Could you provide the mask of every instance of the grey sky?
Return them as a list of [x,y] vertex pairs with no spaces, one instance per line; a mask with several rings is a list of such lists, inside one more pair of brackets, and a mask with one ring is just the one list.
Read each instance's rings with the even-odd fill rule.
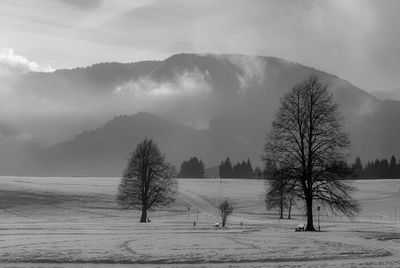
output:
[[[337,75],[370,92],[386,90],[400,89],[400,18],[398,14],[400,10],[400,1],[390,0],[381,1],[355,0],[316,1],[308,0],[297,1],[235,0],[228,1],[204,0],[158,0],[108,0],[1,0],[0,5],[0,44],[0,62],[9,55],[12,48],[14,57],[20,55],[31,63],[37,63],[36,70],[50,70],[49,65],[53,68],[67,68],[89,65],[97,62],[110,61],[128,62],[149,59],[162,59],[175,53],[186,52],[237,53],[263,55],[280,57],[314,67]],[[24,60],[19,57],[19,63]]]

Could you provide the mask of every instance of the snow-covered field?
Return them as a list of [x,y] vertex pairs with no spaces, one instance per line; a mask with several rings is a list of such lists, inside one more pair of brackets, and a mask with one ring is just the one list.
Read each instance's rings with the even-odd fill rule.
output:
[[[336,216],[323,209],[321,213],[321,233],[294,232],[293,227],[305,221],[301,210],[295,209],[293,219],[278,221],[275,212],[266,212],[263,203],[264,182],[256,180],[199,180],[179,179],[179,194],[175,205],[165,210],[150,212],[151,223],[138,223],[140,212],[119,209],[115,201],[119,178],[50,178],[0,177],[0,267],[109,267],[111,263],[118,267],[131,267],[132,263],[159,266],[183,267],[195,265],[200,267],[219,266],[274,267],[400,267],[400,205],[400,180],[384,180],[356,181],[355,185],[359,190],[356,195],[362,206],[362,213],[353,220]],[[228,228],[215,230],[211,226],[218,219],[216,205],[228,197],[235,206],[235,212],[228,221]]]

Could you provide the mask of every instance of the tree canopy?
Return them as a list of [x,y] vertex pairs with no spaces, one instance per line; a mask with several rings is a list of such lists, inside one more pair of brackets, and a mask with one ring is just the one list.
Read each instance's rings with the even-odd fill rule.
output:
[[130,156],[127,166],[124,171],[118,190],[117,202],[121,206],[127,209],[131,208],[141,210],[142,214],[140,222],[147,222],[147,210],[167,206],[175,201],[175,194],[177,190],[177,185],[174,168],[170,164],[165,161],[165,157],[161,154],[155,142],[146,138],[144,141],[138,144],[135,150]]
[[[346,215],[351,216],[360,211],[357,202],[351,197],[351,193],[355,190],[346,179],[350,176],[350,171],[344,164],[344,157],[350,143],[347,135],[342,128],[338,106],[333,100],[333,96],[327,91],[327,86],[323,86],[315,75],[311,75],[304,81],[296,85],[282,98],[280,107],[272,123],[272,129],[267,138],[264,159],[265,163],[272,162],[277,167],[272,175],[272,180],[278,180],[283,179],[290,185],[289,189],[295,193],[295,197],[304,201],[307,215],[307,225],[306,230],[311,231],[315,230],[313,224],[313,215],[314,201]],[[279,187],[286,184],[277,183],[269,185],[273,187]]]

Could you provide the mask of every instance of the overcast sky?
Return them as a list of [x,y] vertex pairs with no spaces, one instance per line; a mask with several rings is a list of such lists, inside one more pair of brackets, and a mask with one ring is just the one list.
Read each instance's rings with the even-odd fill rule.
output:
[[191,1],[187,0],[134,0],[1,0],[0,5],[0,66],[15,61],[33,71],[49,71],[54,69],[84,66],[99,62],[110,61],[130,62],[148,59],[163,59],[175,53],[189,52],[236,53],[275,56],[307,65],[335,74],[370,92],[387,90],[400,89],[400,1],[393,0],[375,1],[364,0],[300,1],[232,0],[228,1],[206,0]]

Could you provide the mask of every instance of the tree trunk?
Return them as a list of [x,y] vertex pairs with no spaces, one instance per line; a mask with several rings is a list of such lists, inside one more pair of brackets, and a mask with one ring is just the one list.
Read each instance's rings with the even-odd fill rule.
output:
[[144,206],[142,209],[142,213],[140,221],[141,223],[143,222],[147,222],[147,210]]
[[288,217],[286,218],[291,219],[291,212],[292,202],[292,198],[290,198],[289,201],[288,213]]
[[225,227],[226,222],[226,218],[223,218],[222,221],[222,227]]
[[311,196],[309,195],[307,195],[306,198],[306,204],[307,216],[307,220],[306,231],[315,231],[313,224],[313,212],[312,201],[313,201]]
[[282,178],[280,178],[280,219],[283,219],[283,191],[282,186],[283,188],[282,183]]

